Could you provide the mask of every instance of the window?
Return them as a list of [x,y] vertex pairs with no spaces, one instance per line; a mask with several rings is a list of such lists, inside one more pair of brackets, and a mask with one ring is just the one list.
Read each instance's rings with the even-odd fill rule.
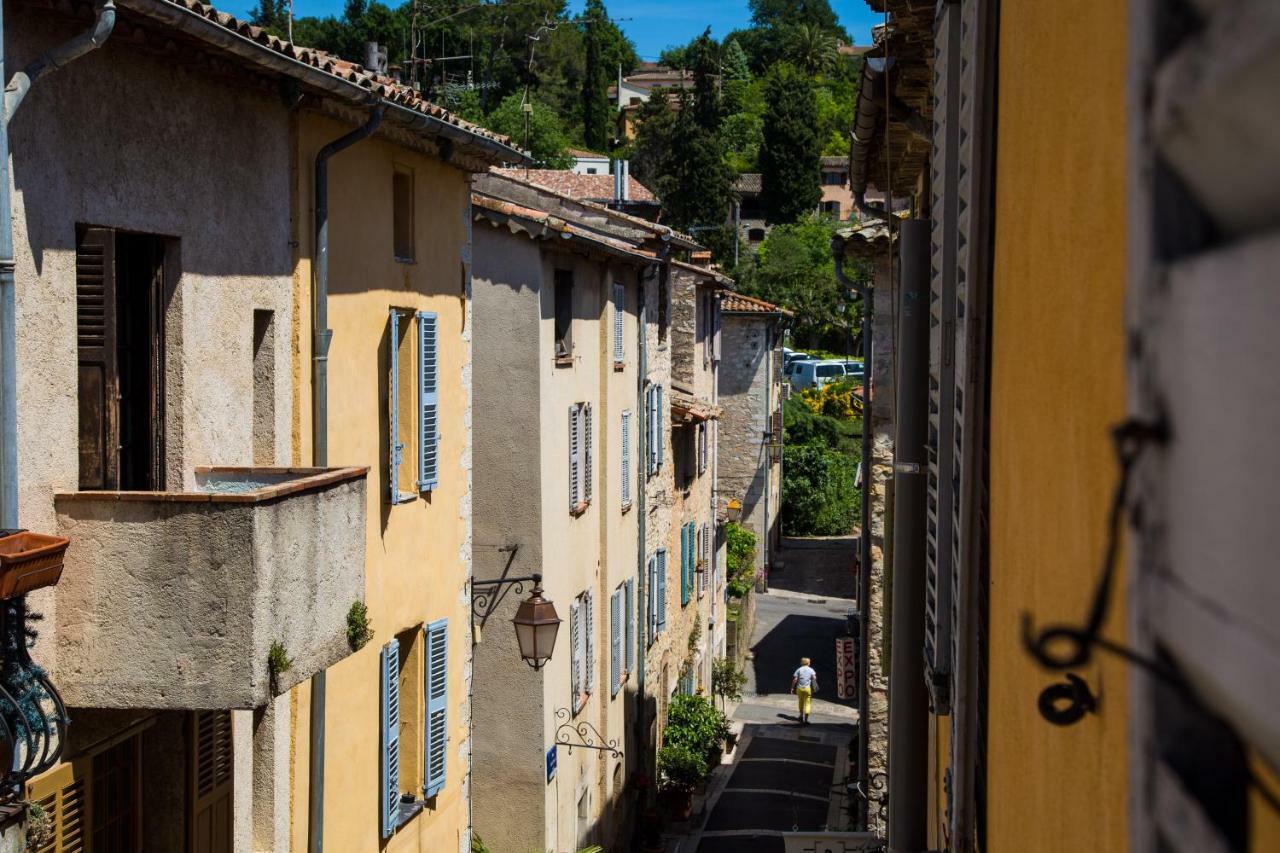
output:
[[822,204],[822,210],[826,215],[833,216],[838,218],[841,212],[840,203],[839,201],[824,201]]
[[663,389],[661,385],[651,384],[647,393],[646,441],[648,452],[648,468],[650,476],[654,475],[660,471],[664,458],[664,442],[665,434],[662,428],[664,422]]
[[164,486],[164,322],[166,279],[165,257],[169,242],[162,238],[99,227],[79,226],[77,230],[76,264],[79,437],[79,488],[97,490],[162,490]]
[[624,320],[625,316],[625,288],[623,284],[616,281],[613,285],[613,357],[616,368],[622,368],[625,364]]
[[665,264],[660,268],[658,282],[657,308],[658,314],[658,339],[660,344],[665,342],[667,338],[669,321],[669,270]]
[[415,259],[414,242],[414,176],[412,170],[401,166],[394,166],[392,179],[394,258],[399,261],[411,262]]
[[594,689],[594,620],[592,596],[589,589],[580,595],[570,604],[571,664],[571,677],[572,710],[575,715],[585,706],[587,700]]
[[631,433],[631,424],[632,414],[631,410],[624,410],[621,415],[621,480],[621,503],[624,510],[630,507],[632,500],[632,490]]
[[[438,319],[435,313],[392,308],[389,313],[388,356],[388,495],[391,503],[396,504],[412,500],[418,492],[434,489],[438,484],[439,437],[438,432]],[[417,458],[416,472],[407,471],[403,465],[406,452]],[[416,333],[410,332],[416,321]]]
[[648,645],[652,645],[657,636],[665,627],[666,603],[666,573],[667,553],[665,549],[658,549],[648,562],[647,605],[646,613],[647,617]]
[[686,606],[692,598],[693,580],[695,571],[694,560],[695,549],[694,536],[694,526],[691,522],[681,526],[681,552],[680,556],[681,578],[681,605]]
[[254,310],[253,315],[253,378],[252,401],[252,458],[255,466],[273,466],[275,461],[275,361],[274,312],[267,310]]
[[[49,837],[38,853],[68,853],[87,850],[106,851],[143,849],[138,833],[141,822],[141,739],[136,729],[117,744],[57,766],[32,780],[26,787],[27,800],[42,807],[49,820]],[[203,729],[188,728],[187,771],[194,788],[188,807],[188,818],[203,817],[203,825],[189,829],[189,840],[207,842],[201,849],[210,853],[230,853],[231,823],[230,782],[232,769],[230,711],[208,711],[194,716],[210,725]],[[214,812],[207,808],[212,802],[221,807]]]
[[593,442],[592,433],[592,407],[590,403],[574,403],[569,408],[569,484],[570,512],[576,514],[581,513],[589,505],[592,495]]
[[400,633],[383,647],[380,654],[380,804],[382,837],[386,838],[423,808],[423,800],[436,796],[446,783],[448,732],[448,643],[447,620],[438,620],[421,629],[416,628]]
[[697,424],[697,469],[699,474],[705,473],[708,463],[709,450],[708,443],[708,423],[704,421]]
[[571,363],[572,354],[573,284],[573,275],[571,271],[556,269],[554,283],[554,320],[555,356],[558,362]]
[[762,228],[752,228],[748,230],[748,240],[753,243],[757,243],[762,242],[765,238],[765,230]]

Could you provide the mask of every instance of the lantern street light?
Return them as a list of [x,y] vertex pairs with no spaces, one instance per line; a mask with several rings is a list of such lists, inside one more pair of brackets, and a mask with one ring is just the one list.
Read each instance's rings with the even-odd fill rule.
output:
[[541,574],[526,576],[482,580],[472,579],[472,614],[479,618],[482,612],[487,616],[493,596],[500,592],[504,585],[513,587],[517,594],[523,593],[524,582],[533,582],[533,588],[528,599],[520,603],[513,621],[522,659],[534,669],[539,671],[551,657],[561,620],[556,613],[553,602],[542,597]]

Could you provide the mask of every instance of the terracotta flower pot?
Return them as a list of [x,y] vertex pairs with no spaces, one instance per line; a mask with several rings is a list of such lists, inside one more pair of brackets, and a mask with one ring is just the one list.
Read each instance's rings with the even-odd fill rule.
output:
[[55,585],[62,574],[65,552],[69,544],[69,539],[40,533],[22,532],[0,538],[0,599],[9,599],[43,587]]

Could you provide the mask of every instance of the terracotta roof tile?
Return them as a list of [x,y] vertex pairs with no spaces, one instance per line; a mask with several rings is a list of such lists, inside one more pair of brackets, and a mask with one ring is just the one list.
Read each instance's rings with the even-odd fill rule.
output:
[[[614,197],[614,176],[610,174],[580,174],[570,170],[496,169],[497,173],[524,181],[576,200],[613,202]],[[657,204],[657,200],[651,191],[633,177],[629,176],[629,202]]]
[[721,302],[722,311],[738,313],[781,314],[789,317],[795,315],[791,311],[759,299],[738,293],[730,293],[722,297]]

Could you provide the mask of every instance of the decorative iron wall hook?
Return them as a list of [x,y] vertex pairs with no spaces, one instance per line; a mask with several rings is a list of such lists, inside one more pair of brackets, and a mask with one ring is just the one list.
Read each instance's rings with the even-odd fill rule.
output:
[[556,730],[555,741],[557,746],[566,745],[570,755],[575,748],[580,748],[608,752],[615,758],[623,757],[623,751],[618,748],[618,739],[606,740],[589,721],[583,720],[575,723],[572,719],[572,713],[568,707],[557,709],[555,713],[556,719],[562,721]]
[[1097,698],[1083,679],[1073,673],[1067,673],[1064,682],[1050,685],[1041,692],[1038,702],[1038,708],[1041,715],[1046,721],[1059,726],[1069,726],[1079,721],[1088,713],[1095,713],[1098,703]]

